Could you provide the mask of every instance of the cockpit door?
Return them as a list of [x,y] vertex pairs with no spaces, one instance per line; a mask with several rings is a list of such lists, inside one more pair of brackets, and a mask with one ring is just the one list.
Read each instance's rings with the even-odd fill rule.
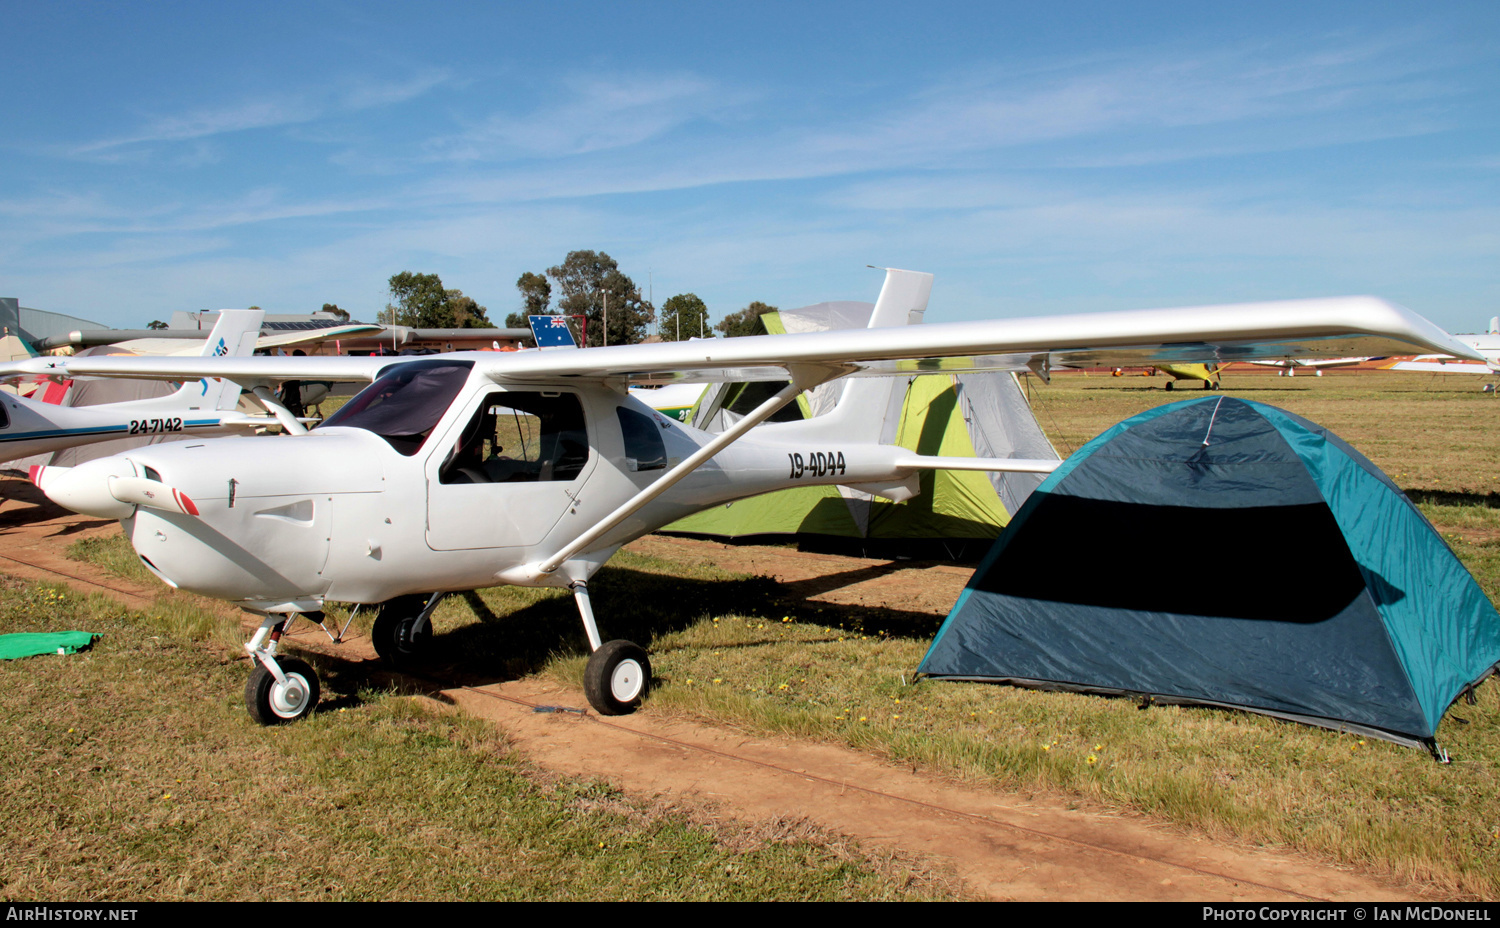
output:
[[597,455],[591,454],[583,405],[578,394],[564,391],[522,390],[488,390],[469,402],[467,413],[457,418],[440,441],[433,443],[425,467],[428,493],[427,542],[433,550],[449,550],[527,546],[538,544],[571,506],[594,467]]

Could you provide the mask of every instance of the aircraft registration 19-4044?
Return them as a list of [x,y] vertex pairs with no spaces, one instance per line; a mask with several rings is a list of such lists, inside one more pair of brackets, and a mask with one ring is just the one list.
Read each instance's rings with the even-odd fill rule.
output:
[[[283,380],[366,381],[369,385],[311,433],[284,410],[277,414],[292,437],[252,436],[151,445],[70,468],[47,468],[34,478],[51,499],[77,512],[119,520],[144,565],[173,587],[228,600],[263,617],[247,647],[254,669],[245,693],[250,714],[267,725],[303,717],[318,701],[318,678],[305,662],[276,653],[284,625],[301,615],[320,622],[327,602],[371,604],[379,609],[372,633],[377,651],[393,663],[415,657],[429,636],[429,616],[443,595],[501,584],[565,587],[573,593],[592,650],[585,676],[586,697],[601,714],[624,714],[639,704],[651,683],[649,655],[634,642],[602,640],[589,594],[589,579],[623,544],[698,510],[789,486],[838,483],[898,501],[914,496],[923,469],[1050,472],[1056,461],[934,457],[879,442],[878,428],[897,379],[929,371],[1030,370],[1046,378],[1058,366],[1115,366],[1431,352],[1471,357],[1470,349],[1412,312],[1366,297],[919,325],[933,282],[930,274],[889,269],[868,329],[553,351],[473,352],[410,358],[142,358],[32,359],[8,367],[10,374],[185,379],[220,376],[253,391],[275,412],[269,389]],[[630,385],[724,381],[780,382],[775,394],[721,433],[703,432],[661,414],[630,394]],[[845,377],[840,400],[831,413],[795,423],[766,421],[800,392]]]

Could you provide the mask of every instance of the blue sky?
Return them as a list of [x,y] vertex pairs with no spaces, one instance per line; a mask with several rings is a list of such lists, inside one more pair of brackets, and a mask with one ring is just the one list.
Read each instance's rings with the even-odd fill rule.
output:
[[434,272],[486,305],[497,322],[519,307],[515,278],[557,264],[572,249],[606,250],[659,303],[677,292],[697,292],[717,318],[756,299],[788,308],[827,299],[875,299],[881,264],[937,273],[929,321],[1368,293],[1406,304],[1451,331],[1477,331],[1500,305],[1500,3],[1136,3],[706,4],[65,3],[0,1],[6,36],[0,106],[0,295],[115,326],[138,326],[176,310],[258,305],[274,312],[309,312],[331,301],[368,320],[386,303],[386,279],[402,270]]

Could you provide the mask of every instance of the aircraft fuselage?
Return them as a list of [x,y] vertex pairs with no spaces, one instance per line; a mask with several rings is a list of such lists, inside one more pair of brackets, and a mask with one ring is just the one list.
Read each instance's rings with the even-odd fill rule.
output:
[[[468,374],[434,425],[419,437],[340,425],[340,421],[374,423],[379,403],[298,438],[260,436],[150,446],[74,468],[67,478],[95,496],[72,500],[80,510],[120,518],[135,550],[160,578],[176,587],[267,611],[316,611],[325,600],[376,604],[407,593],[473,589],[498,584],[561,586],[590,577],[622,544],[702,508],[792,485],[890,481],[899,447],[820,440],[817,420],[760,426],[550,573],[536,567],[715,436],[674,421],[621,391],[595,386],[501,387],[482,375]],[[189,499],[193,514],[119,502],[102,489],[133,478],[155,481]]]
[[230,431],[244,431],[245,425],[225,425],[224,415],[207,402],[203,407],[193,407],[181,402],[176,394],[153,399],[80,407],[59,406],[0,392],[0,463],[89,443],[136,437],[183,437],[194,434],[215,435]]

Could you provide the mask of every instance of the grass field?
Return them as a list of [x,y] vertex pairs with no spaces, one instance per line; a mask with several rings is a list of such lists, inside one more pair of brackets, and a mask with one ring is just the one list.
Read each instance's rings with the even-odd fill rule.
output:
[[[941,617],[786,602],[770,580],[728,574],[710,564],[669,563],[626,553],[613,560],[590,587],[607,635],[649,643],[658,680],[648,710],[853,746],[943,775],[1146,813],[1236,840],[1292,847],[1484,899],[1500,894],[1500,699],[1494,682],[1480,689],[1478,706],[1455,706],[1438,733],[1455,763],[1440,767],[1425,752],[1241,713],[1163,707],[1141,712],[1131,701],[966,684],[906,684]],[[168,876],[189,864],[204,898],[339,896],[344,898],[451,897],[461,884],[428,869],[408,878],[402,868],[459,854],[465,830],[497,823],[469,804],[426,810],[430,796],[464,793],[450,784],[482,782],[485,802],[512,790],[539,809],[536,832],[481,858],[526,859],[595,785],[541,783],[505,751],[497,736],[355,681],[329,680],[335,710],[283,731],[256,730],[237,703],[242,671],[217,633],[176,618],[155,639],[126,636],[121,615],[119,653],[104,645],[86,659],[2,668],[9,786],[0,810],[47,840],[6,888],[9,896],[63,897],[107,873],[123,896],[179,897],[186,889]],[[1370,457],[1410,493],[1495,600],[1500,586],[1500,400],[1478,392],[1479,380],[1455,375],[1332,374],[1288,379],[1259,373],[1226,377],[1225,393],[1269,402],[1330,427]],[[502,588],[449,598],[437,613],[434,665],[446,672],[581,678],[586,649],[570,598],[553,592]],[[1033,391],[1037,417],[1064,454],[1127,415],[1198,391],[1163,391],[1158,379],[1068,375]],[[532,870],[473,878],[493,896],[543,895],[608,882],[596,875],[625,873],[644,847],[677,840],[630,829],[653,816],[610,794],[606,812],[569,849],[569,877],[551,882]],[[737,882],[738,891],[758,899],[937,893],[942,886],[871,864],[836,842],[820,839],[788,849],[773,841],[763,852],[801,854],[814,886],[790,886],[768,872]],[[228,808],[294,826],[299,852],[276,858],[268,825],[220,836],[206,820]],[[673,827],[739,863],[745,840],[688,820],[670,819]],[[664,885],[615,882],[621,896],[731,892],[725,883],[687,884],[685,875]],[[257,848],[271,860],[312,864],[275,867],[286,886],[243,885]],[[139,569],[119,543],[82,552],[126,572]],[[204,792],[190,813],[171,812],[183,801],[172,771]],[[168,700],[147,684],[155,672],[188,682]],[[155,882],[125,876],[140,856],[162,862]],[[1120,539],[1160,546],[1164,562],[1194,538]],[[34,615],[6,600],[0,607],[5,631]],[[5,593],[53,609],[41,587]],[[721,859],[706,856],[686,865],[687,872],[716,873]],[[354,825],[328,833],[328,822],[352,808]],[[148,734],[122,742],[114,728],[139,728]],[[58,705],[57,714],[27,713],[35,704]],[[92,811],[73,812],[70,797]]]
[[321,713],[299,725],[264,730],[250,721],[241,700],[246,668],[222,642],[225,623],[180,601],[168,613],[132,614],[106,599],[0,579],[0,628],[7,632],[79,628],[104,635],[89,652],[0,663],[0,814],[6,819],[0,897],[23,900],[834,899],[948,898],[954,886],[900,860],[868,858],[849,842],[794,821],[749,828],[689,809],[631,801],[603,782],[547,777],[513,753],[495,727],[335,676]]

